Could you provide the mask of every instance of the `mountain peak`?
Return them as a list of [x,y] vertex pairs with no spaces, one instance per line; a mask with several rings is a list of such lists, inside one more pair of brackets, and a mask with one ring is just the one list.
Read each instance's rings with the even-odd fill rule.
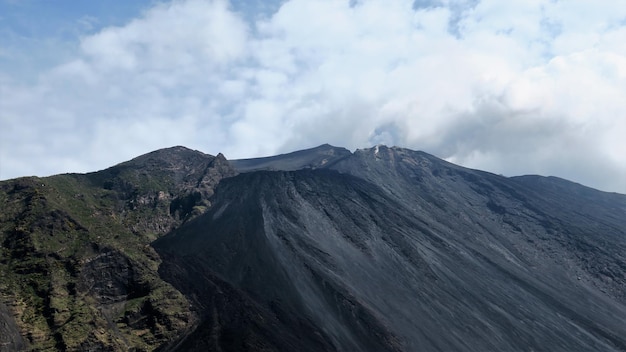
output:
[[381,156],[381,153],[385,153],[389,151],[394,149],[396,147],[389,147],[384,144],[378,144],[369,148],[359,149],[356,150],[355,153],[364,153],[371,154],[375,156]]
[[130,163],[139,164],[148,160],[155,160],[157,159],[165,161],[178,162],[190,159],[199,158],[205,159],[208,158],[214,158],[211,155],[195,150],[182,146],[174,146],[172,147],[164,148],[153,151],[139,156],[134,158],[126,163]]

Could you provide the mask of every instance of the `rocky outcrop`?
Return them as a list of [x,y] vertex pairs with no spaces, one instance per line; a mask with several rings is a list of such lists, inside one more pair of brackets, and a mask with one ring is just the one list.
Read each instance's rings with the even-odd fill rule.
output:
[[26,349],[26,345],[22,337],[18,326],[14,318],[13,314],[4,303],[0,302],[0,352],[6,352],[19,351]]
[[227,159],[220,153],[208,163],[204,171],[198,178],[196,183],[189,185],[181,190],[179,195],[171,201],[169,209],[171,215],[183,221],[188,220],[206,211],[211,205],[210,198],[214,193],[215,188],[223,178],[235,176],[237,172]]
[[109,304],[129,300],[135,298],[146,296],[150,289],[147,283],[141,281],[141,276],[136,272],[138,265],[134,263],[127,257],[117,250],[104,250],[102,253],[92,258],[87,259],[80,271],[80,277],[77,289],[82,292],[91,296],[100,304]]

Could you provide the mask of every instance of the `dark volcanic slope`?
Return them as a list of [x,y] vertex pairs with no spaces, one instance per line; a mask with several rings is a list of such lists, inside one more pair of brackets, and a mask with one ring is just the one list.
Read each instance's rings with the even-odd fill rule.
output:
[[350,151],[344,148],[335,147],[325,144],[318,147],[280,155],[260,158],[233,160],[229,162],[240,172],[247,172],[263,170],[273,170],[290,171],[308,168],[316,168],[327,167],[344,158],[351,155]]
[[203,322],[184,342],[182,350],[207,348],[228,350],[455,351],[522,351],[535,350],[568,351],[579,350],[626,351],[625,273],[626,269],[626,196],[598,192],[564,181],[541,178],[507,178],[455,166],[424,153],[380,146],[340,159],[328,169],[247,173],[222,181],[217,189],[211,210],[153,244],[164,260],[160,274],[188,297],[194,297],[195,307]]

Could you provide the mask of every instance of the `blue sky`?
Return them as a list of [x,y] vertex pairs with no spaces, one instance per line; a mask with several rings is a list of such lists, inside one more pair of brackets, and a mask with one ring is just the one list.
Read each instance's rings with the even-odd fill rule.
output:
[[[168,2],[161,0],[139,0],[125,1],[91,0],[87,1],[65,0],[0,0],[0,32],[1,42],[0,68],[4,74],[14,75],[18,80],[32,78],[42,71],[69,60],[76,51],[82,37],[96,33],[104,28],[115,26],[122,26],[133,19],[139,17],[146,11],[158,4]],[[238,0],[230,2],[232,10],[251,20],[260,16],[266,16],[277,10],[282,2],[278,0]]]
[[100,0],[88,1],[78,1],[56,0],[52,1],[38,0],[0,0],[0,32],[1,42],[0,68],[4,74],[14,75],[18,79],[31,78],[41,71],[70,59],[72,55],[76,50],[81,36],[92,34],[108,26],[122,25],[139,14],[153,4],[153,0],[137,1],[123,1],[117,2],[112,6],[113,2]]
[[262,156],[329,143],[355,150],[380,143],[423,150],[462,165],[508,175],[533,174],[556,175],[600,189],[626,193],[626,37],[626,1],[488,0],[348,0],[230,1],[223,0],[131,1],[56,1],[0,0],[0,179],[31,175],[94,171],[158,148],[182,145],[212,154],[222,152],[229,158]]

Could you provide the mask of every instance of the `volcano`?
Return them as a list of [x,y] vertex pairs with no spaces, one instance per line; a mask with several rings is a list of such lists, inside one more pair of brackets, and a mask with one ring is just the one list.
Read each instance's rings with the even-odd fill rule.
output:
[[[316,148],[264,158],[229,160],[180,147],[157,151],[96,173],[10,180],[0,183],[3,210],[2,294],[0,351],[46,346],[65,349],[205,351],[626,351],[626,195],[598,191],[560,178],[537,176],[506,177],[455,165],[423,152],[381,145],[353,151],[324,144]],[[67,328],[78,322],[92,327],[78,331]],[[27,316],[35,323],[23,324]]]

